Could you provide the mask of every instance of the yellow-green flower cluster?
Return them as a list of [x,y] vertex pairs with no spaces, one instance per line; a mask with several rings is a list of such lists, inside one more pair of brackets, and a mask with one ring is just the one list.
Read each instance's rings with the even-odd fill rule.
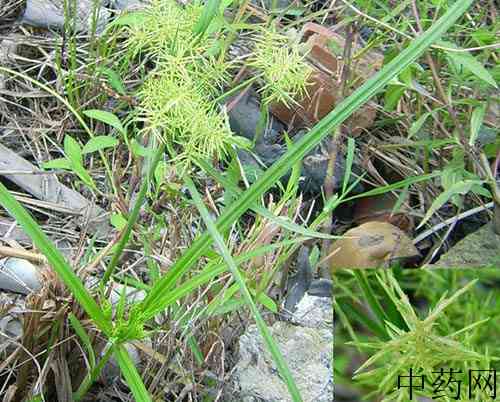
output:
[[288,37],[271,29],[269,30],[263,30],[256,40],[256,45],[253,54],[249,60],[249,64],[261,71],[264,85],[261,89],[264,103],[268,104],[276,102],[281,102],[287,105],[294,102],[294,98],[300,97],[304,95],[308,84],[308,80],[313,70],[305,60],[306,55],[302,53],[298,43],[290,43]]
[[182,7],[174,0],[153,0],[150,6],[143,11],[134,14],[135,16],[128,19],[132,22],[127,24],[129,36],[126,42],[127,47],[134,57],[142,52],[150,55],[159,56],[166,53],[171,54],[176,54],[179,46],[183,47],[189,44],[195,53],[210,46],[211,40],[206,34],[203,38],[195,37],[193,30],[203,10],[203,6],[197,2],[192,2],[184,7]]
[[[128,35],[126,45],[130,53],[135,57],[139,55],[147,56],[155,65],[138,94],[140,101],[140,114],[145,130],[160,134],[167,144],[174,145],[178,160],[186,166],[195,158],[223,158],[232,146],[241,146],[245,143],[231,132],[226,114],[215,101],[221,94],[227,81],[230,63],[211,56],[215,43],[214,35],[207,33],[198,35],[194,33],[203,11],[203,2],[194,1],[183,7],[174,0],[153,0],[151,6],[142,12],[128,17],[127,23]],[[257,40],[254,54],[249,63],[261,72],[264,83],[262,90],[264,105],[277,101],[289,105],[295,98],[304,95],[312,69],[305,61],[298,44],[290,44],[287,37],[273,30],[263,30]]]
[[230,64],[212,57],[208,51],[213,45],[213,38],[207,34],[200,36],[193,33],[203,9],[202,2],[192,2],[183,8],[174,0],[155,0],[148,9],[130,20],[137,20],[127,26],[129,35],[126,45],[135,57],[140,54],[146,55],[154,62],[155,68],[149,75],[138,94],[140,101],[140,118],[144,123],[144,130],[159,133],[167,144],[175,145],[176,161],[182,164],[182,168],[187,167],[192,160],[198,158],[223,158],[230,146],[238,144],[238,138],[231,133],[226,114],[214,100],[219,96],[228,77],[227,71]]
[[196,82],[196,76],[184,67],[179,65],[174,68],[160,68],[146,80],[139,94],[141,101],[141,115],[145,122],[146,129],[162,133],[164,137],[169,143],[179,145],[181,149],[176,159],[184,165],[197,158],[223,158],[228,147],[236,143],[235,138],[230,129],[226,115],[207,97],[207,87],[204,82]]

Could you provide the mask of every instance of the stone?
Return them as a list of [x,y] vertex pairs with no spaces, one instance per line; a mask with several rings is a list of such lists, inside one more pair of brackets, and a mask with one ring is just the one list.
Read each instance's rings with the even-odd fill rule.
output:
[[40,270],[28,261],[20,258],[5,258],[0,260],[0,290],[9,291],[26,295],[41,289],[42,285],[40,273]]
[[309,295],[321,297],[333,297],[333,283],[330,279],[322,278],[318,278],[320,279],[313,280],[310,287],[307,292]]
[[[331,298],[319,298],[306,295],[297,306],[296,315],[296,321],[308,326],[298,326],[291,323],[278,321],[269,329],[290,369],[304,402],[333,402],[333,303]],[[240,339],[239,344],[239,360],[235,368],[229,385],[231,396],[227,401],[282,402],[292,401],[287,388],[278,373],[277,368],[256,326],[252,324]]]
[[[48,28],[63,29],[65,21],[64,4],[64,0],[28,0],[26,4],[26,8],[21,21],[22,23],[42,28]],[[75,2],[77,8],[76,13],[77,18],[76,25],[77,31],[89,31],[92,25],[93,11],[93,6],[94,2],[91,0],[79,0]],[[101,32],[107,23],[111,14],[104,6],[101,6],[98,11],[96,27],[96,32]],[[69,0],[68,4],[73,4]]]
[[294,313],[292,314],[290,322],[297,325],[308,328],[321,328],[326,329],[333,328],[333,320],[332,297],[321,297],[313,296],[308,293],[306,293],[296,306]]
[[494,233],[492,224],[488,223],[476,231],[468,235],[453,246],[450,250],[443,254],[436,263],[427,265],[426,268],[500,268],[500,236]]
[[[253,90],[249,90],[242,95],[237,95],[228,104],[234,101],[235,103],[228,112],[230,128],[233,132],[248,139],[253,141],[256,134],[256,129],[259,123],[261,111],[258,98]],[[257,143],[275,143],[278,139],[280,133],[284,131],[285,127],[270,115],[270,123]],[[241,98],[237,99],[240,96]]]
[[[326,179],[329,159],[329,157],[321,143],[303,158],[301,172],[301,177],[299,183],[300,190],[306,193],[312,194],[316,194],[320,193]],[[257,157],[264,165],[268,167],[278,160],[286,151],[286,147],[280,143],[261,142],[254,147],[253,151]],[[336,158],[334,172],[332,176],[332,189],[335,191],[339,189],[342,183],[345,170],[345,159],[342,153],[338,152]],[[238,152],[242,166],[251,166],[263,168],[257,161],[255,157],[248,151],[242,150]],[[295,143],[304,133],[299,133],[291,139]],[[283,177],[284,183],[290,178],[289,173]],[[353,192],[363,192],[358,189],[362,186],[357,185]]]
[[[309,153],[305,156],[302,162],[301,177],[300,187],[304,192],[316,194],[320,192],[325,183],[330,157],[327,144],[330,139],[323,141]],[[345,170],[345,158],[342,152],[338,150],[335,157],[335,164],[330,185],[334,192],[338,190],[341,186],[343,181]],[[303,130],[292,139],[295,143],[303,136],[308,134]]]
[[[231,130],[236,134],[253,141],[255,137],[261,114],[259,100],[255,92],[251,90],[242,95],[238,95],[232,99],[236,102],[230,109],[228,113]],[[300,189],[304,192],[314,194],[320,193],[327,174],[329,156],[324,141],[304,157],[301,172]],[[285,126],[270,114],[270,121],[267,128],[256,142],[253,152],[261,163],[268,167],[278,160],[286,151],[283,135]],[[337,152],[334,171],[331,184],[334,191],[338,189],[342,182],[345,169],[345,159],[342,152]],[[238,155],[243,166],[250,166],[256,169],[263,169],[261,165],[251,153],[245,150],[239,150]],[[294,143],[307,134],[307,130],[301,130],[292,137]],[[288,174],[282,180],[288,180]],[[253,177],[248,177],[251,182]],[[236,100],[238,96],[242,97]]]
[[304,297],[311,285],[313,278],[313,274],[311,265],[309,261],[309,252],[307,248],[303,246],[299,251],[297,259],[297,274],[290,279],[284,306],[285,314],[293,313],[296,309],[298,304]]

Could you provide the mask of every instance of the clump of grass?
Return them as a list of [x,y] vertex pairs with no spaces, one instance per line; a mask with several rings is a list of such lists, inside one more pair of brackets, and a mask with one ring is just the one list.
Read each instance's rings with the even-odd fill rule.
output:
[[[223,92],[228,78],[228,71],[232,64],[226,60],[214,57],[210,51],[217,43],[209,29],[197,34],[197,25],[204,8],[197,1],[182,7],[173,0],[154,1],[147,10],[127,20],[128,38],[126,42],[128,53],[134,56],[143,55],[151,59],[156,65],[139,92],[141,118],[147,131],[159,132],[168,145],[175,145],[175,162],[181,162],[184,169],[192,160],[211,158],[218,160],[223,159],[232,147],[244,146],[248,143],[231,132],[226,114],[216,102]],[[276,101],[289,105],[296,98],[304,95],[312,69],[307,63],[298,43],[290,44],[286,36],[272,28],[263,30],[257,39],[255,51],[249,63],[262,74],[264,85],[261,90],[263,94],[263,106]]]
[[[94,333],[96,328],[101,332],[95,335],[101,339],[107,339],[108,351],[88,373],[82,392],[76,391],[80,397],[95,379],[111,354],[117,359],[120,369],[136,400],[148,402],[152,399],[125,347],[127,341],[144,337],[144,325],[167,309],[184,303],[183,296],[197,293],[197,289],[228,270],[225,265],[207,265],[200,274],[185,278],[201,258],[209,254],[211,245],[215,242],[233,271],[238,271],[220,236],[237,223],[239,218],[262,197],[263,193],[276,184],[280,177],[296,164],[324,138],[331,135],[340,124],[406,67],[410,65],[431,43],[442,35],[466,10],[473,0],[456,2],[426,33],[421,35],[378,73],[349,97],[299,141],[293,144],[284,156],[267,170],[252,186],[242,193],[222,211],[216,223],[210,221],[201,199],[190,182],[192,196],[209,229],[209,233],[201,234],[193,243],[169,268],[165,274],[155,280],[148,288],[146,297],[142,302],[127,309],[130,302],[123,292],[116,317],[111,316],[106,304],[98,304],[93,295],[53,243],[49,240],[40,227],[5,187],[0,182],[0,203],[19,223],[32,239],[34,244],[47,258],[48,262],[86,313],[85,322],[93,326],[88,329]],[[103,291],[109,281],[114,279],[114,271],[123,254],[126,245],[130,240],[157,166],[164,150],[161,144],[154,154],[146,159],[146,165],[150,167],[143,177],[139,192],[117,243],[111,250],[112,256],[100,286]],[[295,402],[302,401],[274,345],[275,357],[280,374],[285,380]],[[64,98],[56,94],[76,117],[87,132],[91,133],[81,116]],[[76,324],[81,340],[89,338],[80,324]],[[121,127],[114,119],[109,119],[110,114],[105,114],[109,125]],[[17,76],[22,74],[0,67],[0,71]],[[239,287],[249,296],[244,284],[237,276]],[[42,89],[55,92],[43,84],[36,83]],[[175,74],[172,67],[161,73]],[[93,262],[102,263],[103,254]],[[265,326],[260,324],[261,332],[266,334]],[[156,70],[151,78],[162,74]],[[252,305],[254,316],[258,319],[255,309]],[[98,353],[90,353],[91,346],[88,353],[95,357]],[[272,339],[268,337],[268,342],[272,347]],[[194,84],[201,84],[193,79]],[[37,82],[28,77],[31,82]]]
[[312,73],[312,68],[305,60],[306,55],[297,42],[291,43],[286,35],[278,32],[274,29],[264,29],[256,39],[256,43],[254,51],[249,61],[250,65],[261,71],[264,84],[261,90],[263,97],[263,103],[268,104],[275,102],[281,102],[288,106],[294,102],[294,99],[305,95],[309,77]]

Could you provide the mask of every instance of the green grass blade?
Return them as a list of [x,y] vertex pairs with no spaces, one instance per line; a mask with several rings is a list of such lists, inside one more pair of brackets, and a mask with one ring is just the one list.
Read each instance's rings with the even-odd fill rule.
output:
[[345,194],[349,183],[350,175],[351,177],[352,168],[354,157],[355,145],[355,141],[352,137],[348,137],[347,151],[347,155],[345,165],[345,170],[342,188],[342,193]]
[[194,336],[188,336],[187,341],[187,343],[191,351],[192,352],[196,362],[199,367],[202,367],[204,363],[204,358],[203,353],[200,348]]
[[[184,281],[174,288],[164,293],[160,301],[163,308],[166,308],[180,299],[185,296],[192,293],[197,288],[209,282],[217,276],[227,271],[226,263],[213,263],[208,265],[198,274]],[[291,240],[287,240],[255,248],[244,254],[233,258],[238,265],[244,263],[254,258],[275,251],[282,247],[293,246],[305,240],[305,238],[298,238]],[[153,318],[155,314],[154,311],[149,310],[144,312],[145,319],[148,320]],[[152,288],[146,285],[143,290],[149,291]]]
[[[224,232],[266,191],[274,185],[290,168],[307,154],[337,127],[386,85],[393,78],[412,63],[435,41],[441,37],[468,8],[474,0],[455,1],[455,3],[444,15],[423,34],[416,39],[404,50],[374,76],[368,80],[351,95],[343,101],[330,113],[324,118],[306,135],[299,140],[250,187],[240,197],[238,201],[229,206],[216,222],[219,231]],[[154,311],[158,312],[162,310],[161,303],[157,303],[165,291],[174,285],[176,280],[192,267],[206,251],[213,241],[208,233],[203,233],[192,245],[174,264],[170,269],[172,274],[167,277],[160,279],[144,301],[144,305],[146,309],[154,305]]]
[[137,402],[153,402],[136,368],[125,347],[122,344],[113,346],[113,353],[119,365],[121,371],[125,379]]
[[339,305],[342,309],[344,314],[352,321],[356,320],[364,325],[381,339],[388,340],[389,338],[385,327],[381,325],[356,308],[355,305],[348,301],[341,299],[337,301]]
[[382,307],[376,295],[367,279],[365,272],[361,272],[357,270],[354,270],[353,273],[356,278],[369,306],[371,307],[372,311],[382,327],[383,327],[385,320],[389,320],[389,318],[385,311]]
[[432,179],[441,175],[441,171],[434,171],[433,173],[425,174],[417,176],[413,176],[403,180],[383,186],[375,188],[360,194],[353,195],[342,199],[342,202],[352,201],[351,200],[373,196],[387,193],[391,191],[409,186],[409,185]]
[[280,374],[286,384],[294,402],[301,402],[302,399],[294,380],[279,349],[260,314],[254,301],[246,285],[243,277],[239,271],[236,264],[227,247],[222,236],[218,230],[200,196],[194,184],[190,178],[186,178],[185,182],[190,192],[194,202],[201,216],[207,227],[208,231],[213,238],[219,252],[228,266],[235,280],[246,303],[249,307],[253,315],[262,336],[272,356]]
[[218,12],[221,0],[208,0],[206,3],[199,20],[198,21],[193,30],[195,35],[203,35],[209,27],[211,22]]
[[[285,218],[277,216],[272,213],[267,209],[259,205],[255,204],[249,208],[255,212],[275,223],[283,228],[307,237],[327,239],[335,239],[339,237],[337,236],[330,235],[305,228]],[[196,161],[205,171],[219,182],[223,186],[225,190],[230,192],[239,196],[243,191],[230,181],[225,178],[205,161]]]
[[96,360],[95,355],[90,338],[81,323],[73,313],[70,313],[68,316],[71,325],[80,339],[83,343],[87,351],[89,360],[90,369],[94,368],[96,364]]
[[113,349],[110,347],[101,358],[98,363],[85,378],[76,391],[73,395],[73,399],[77,402],[81,400],[85,395],[88,391],[92,385],[97,379],[101,373],[104,367],[108,361],[112,354]]
[[47,259],[51,267],[58,275],[71,292],[74,297],[101,330],[109,336],[112,330],[112,326],[96,302],[91,296],[81,281],[64,258],[30,215],[24,208],[10,193],[1,182],[0,184],[0,204],[13,216],[33,242],[36,247],[42,252]]

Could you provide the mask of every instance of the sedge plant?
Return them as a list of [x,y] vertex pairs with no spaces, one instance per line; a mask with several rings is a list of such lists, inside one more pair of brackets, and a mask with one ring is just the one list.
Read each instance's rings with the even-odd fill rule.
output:
[[[306,135],[297,142],[252,185],[224,210],[218,219],[213,223],[205,219],[211,230],[200,235],[171,267],[167,273],[159,278],[148,291],[144,301],[129,306],[125,309],[122,320],[117,324],[109,314],[104,314],[94,297],[74,272],[72,268],[34,220],[1,183],[0,186],[0,203],[18,222],[32,239],[35,246],[46,256],[49,263],[109,343],[113,356],[117,359],[122,373],[137,401],[152,401],[145,386],[125,347],[126,343],[146,334],[144,328],[153,318],[182,297],[226,269],[228,263],[235,273],[234,264],[224,251],[219,233],[223,233],[233,225],[243,213],[258,203],[261,196],[270,188],[291,168],[362,105],[377,93],[401,71],[413,62],[459,18],[471,4],[472,0],[457,2],[423,34],[410,43],[408,47],[380,71],[341,103]],[[218,267],[209,266],[201,273],[183,281],[178,282],[207,253],[214,242],[224,254],[226,264]],[[292,379],[287,371],[286,367],[275,348],[274,353],[276,359],[281,363],[276,365],[281,375],[285,380],[294,402],[302,400]],[[153,162],[144,178],[145,183],[151,183],[155,166]],[[136,223],[139,214],[129,214],[127,225],[131,227]],[[125,245],[131,237],[128,229],[123,235],[121,242]],[[118,260],[124,248],[118,248],[113,256],[113,260]],[[145,190],[136,201],[137,205],[145,203]],[[249,297],[241,281],[237,281],[243,294]],[[271,346],[273,340],[266,337],[266,330],[260,325],[261,330]],[[82,121],[78,111],[72,109],[73,113]],[[108,277],[114,277],[111,269]],[[95,378],[97,374],[93,373],[89,378]],[[2,72],[9,72],[2,68]]]

